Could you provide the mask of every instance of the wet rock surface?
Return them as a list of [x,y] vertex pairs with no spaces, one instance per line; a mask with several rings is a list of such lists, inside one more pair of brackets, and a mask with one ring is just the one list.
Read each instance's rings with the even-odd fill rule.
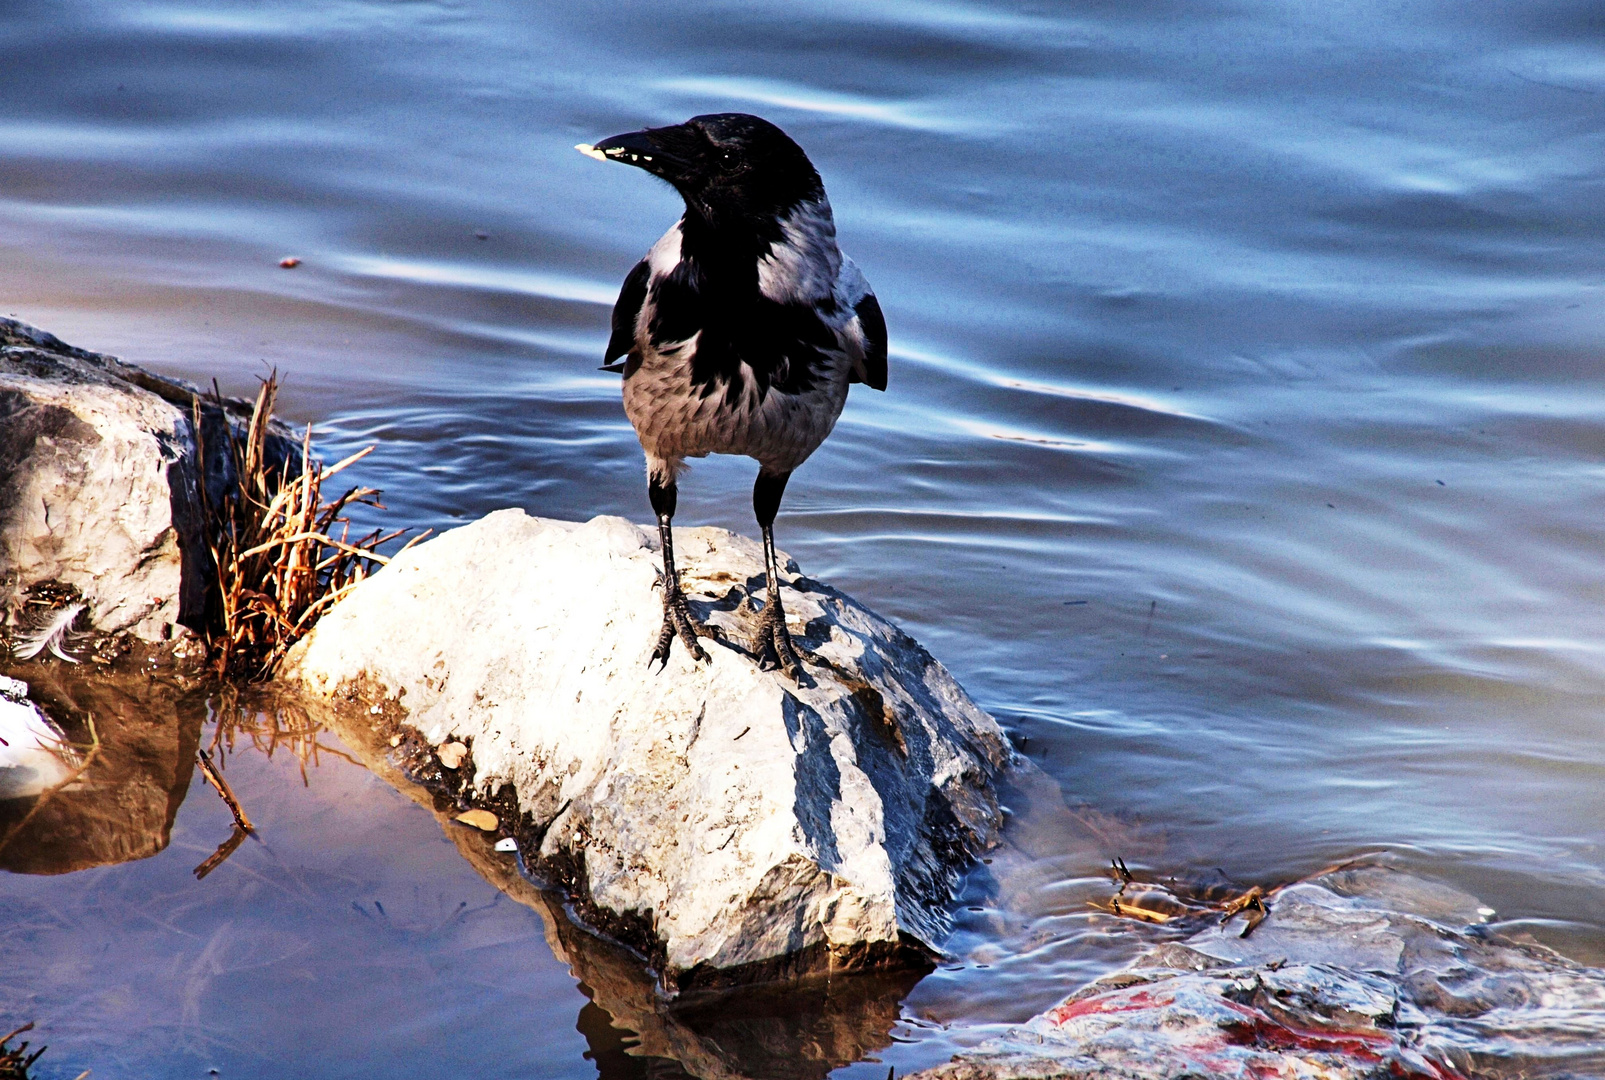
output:
[[922,1080],[1022,1080],[1026,1078],[1297,1077],[1349,1078],[1511,1076],[1595,1076],[1605,1072],[1605,972],[1577,965],[1533,941],[1505,936],[1479,920],[1490,913],[1471,896],[1379,866],[1357,866],[1334,871],[1277,892],[1267,917],[1245,938],[1241,918],[1151,950],[1127,970],[1099,979],[1045,1013],[945,1065],[916,1075]]
[[[95,630],[155,641],[170,639],[178,626],[199,627],[211,575],[199,481],[199,454],[205,450],[213,500],[232,479],[224,451],[225,424],[237,425],[249,404],[233,400],[200,402],[201,438],[197,440],[194,420],[199,388],[150,373],[116,358],[67,345],[50,334],[11,319],[0,319],[0,615],[15,619],[24,599],[42,586],[75,594],[86,603],[85,622]],[[299,452],[286,430],[277,430],[271,444],[281,457]]]
[[951,887],[972,856],[990,843],[1001,821],[990,779],[1011,757],[1000,729],[917,643],[849,598],[787,567],[784,602],[808,672],[802,686],[760,669],[743,644],[756,621],[748,597],[763,595],[762,551],[755,542],[718,529],[677,529],[683,584],[694,611],[713,631],[710,664],[698,665],[678,649],[661,675],[646,668],[662,615],[653,536],[618,518],[571,524],[502,511],[405,552],[329,613],[287,661],[284,678],[326,702],[394,718],[434,756],[423,768],[461,792],[462,803],[496,807],[532,871],[568,892],[579,915],[650,960],[672,992],[804,973],[926,961],[944,937]]

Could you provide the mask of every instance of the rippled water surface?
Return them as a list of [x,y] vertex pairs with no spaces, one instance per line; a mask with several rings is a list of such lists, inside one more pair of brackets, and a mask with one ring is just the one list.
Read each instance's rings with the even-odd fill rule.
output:
[[[948,963],[903,999],[887,1047],[840,1076],[901,1074],[1039,1010],[1136,947],[1085,908],[1110,855],[1161,873],[1218,867],[1237,881],[1272,882],[1370,851],[1479,895],[1505,922],[1586,961],[1605,961],[1605,658],[1600,631],[1605,465],[1605,16],[1597,3],[1132,3],[1055,4],[0,4],[0,309],[82,345],[237,392],[278,366],[291,420],[315,423],[329,455],[376,442],[361,479],[383,487],[396,522],[445,527],[512,504],[546,516],[648,515],[639,450],[600,359],[616,283],[678,212],[677,196],[645,175],[581,158],[572,144],[705,111],[760,111],[797,137],[825,176],[843,242],[878,291],[893,340],[888,393],[856,388],[834,436],[792,480],[777,532],[802,566],[904,624],[1006,725],[1050,780],[1014,794],[1010,845],[969,883]],[[478,877],[423,810],[355,765],[325,758],[305,786],[283,756],[235,755],[230,766],[270,827],[203,883],[188,874],[227,815],[197,786],[163,855],[60,877],[1,878],[3,986],[0,1021],[38,1019],[64,1076],[280,1075],[278,1060],[300,1075],[648,1075],[553,952],[538,918]],[[750,461],[701,463],[682,485],[680,521],[749,530]]]

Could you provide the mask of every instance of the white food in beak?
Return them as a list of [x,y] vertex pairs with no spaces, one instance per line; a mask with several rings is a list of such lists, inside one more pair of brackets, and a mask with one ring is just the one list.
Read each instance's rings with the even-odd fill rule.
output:
[[583,154],[596,160],[605,161],[609,160],[606,154],[590,144],[580,143],[582,144],[576,144],[574,148]]

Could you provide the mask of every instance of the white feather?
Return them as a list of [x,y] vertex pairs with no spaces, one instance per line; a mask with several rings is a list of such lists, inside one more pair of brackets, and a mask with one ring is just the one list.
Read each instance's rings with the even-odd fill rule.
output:
[[81,602],[68,606],[53,614],[46,623],[35,629],[18,632],[12,650],[14,658],[18,660],[30,659],[47,650],[58,658],[71,663],[79,663],[78,659],[63,651],[63,647],[69,637],[79,636],[72,631],[73,623],[86,606]]

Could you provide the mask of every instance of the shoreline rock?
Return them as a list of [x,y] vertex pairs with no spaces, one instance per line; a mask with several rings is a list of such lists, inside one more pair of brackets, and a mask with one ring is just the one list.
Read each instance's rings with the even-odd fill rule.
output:
[[756,542],[718,529],[676,530],[684,587],[696,615],[715,632],[706,666],[677,651],[661,676],[645,666],[661,620],[654,535],[617,517],[576,523],[542,520],[508,509],[404,552],[328,613],[288,657],[280,678],[318,699],[395,725],[397,755],[423,752],[411,769],[457,787],[464,805],[491,806],[535,873],[568,892],[581,919],[646,956],[670,993],[822,971],[930,962],[947,931],[951,887],[974,856],[991,844],[1002,821],[991,780],[1013,757],[1001,730],[917,643],[848,597],[800,575],[787,559],[784,601],[808,671],[802,686],[759,668],[742,646],[755,618],[749,597],[763,597],[762,554]]
[[[83,598],[86,622],[98,632],[163,643],[203,625],[213,573],[200,483],[200,448],[206,449],[209,496],[215,504],[233,480],[224,433],[249,418],[249,402],[202,397],[199,387],[150,373],[116,358],[67,345],[52,335],[12,319],[0,319],[0,626],[6,623],[28,593],[46,589]],[[289,461],[301,452],[285,427],[276,424],[272,441],[275,454]]]
[[1245,937],[1241,918],[1150,949],[1130,967],[1093,982],[1026,1023],[910,1080],[1157,1080],[1182,1076],[1226,1080],[1276,1076],[1322,1077],[1326,1080],[1445,1080],[1484,1075],[1598,1076],[1605,1062],[1605,972],[1574,963],[1538,943],[1507,937],[1480,922],[1490,912],[1467,894],[1375,864],[1337,869],[1279,891],[1264,921]]

